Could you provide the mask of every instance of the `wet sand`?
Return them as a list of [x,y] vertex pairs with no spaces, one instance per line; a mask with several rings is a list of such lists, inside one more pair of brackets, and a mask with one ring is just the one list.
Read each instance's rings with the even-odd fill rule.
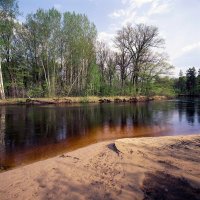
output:
[[6,172],[0,173],[0,200],[11,199],[27,200],[30,199],[67,199],[71,200],[84,199],[132,199],[172,199],[200,199],[200,135],[191,135],[189,136],[172,136],[148,138],[138,138],[113,140],[99,143],[88,146],[69,153],[63,154],[56,157],[14,169]]

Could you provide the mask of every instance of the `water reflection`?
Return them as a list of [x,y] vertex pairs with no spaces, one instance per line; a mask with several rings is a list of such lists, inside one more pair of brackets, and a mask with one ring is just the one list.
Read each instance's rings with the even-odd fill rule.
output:
[[53,156],[65,151],[75,149],[93,143],[104,140],[125,137],[154,136],[197,133],[200,125],[200,105],[199,101],[189,100],[181,100],[177,101],[157,102],[134,104],[103,104],[79,105],[65,106],[67,105],[51,106],[0,106],[0,166],[15,166],[23,163],[27,163]]
[[183,99],[185,98],[178,100],[176,105],[178,109],[179,115],[179,117],[180,123],[185,116],[186,118],[186,120],[188,124],[193,125],[195,124],[195,120],[197,120],[199,124],[200,122],[200,103],[199,99],[189,99],[191,98]]
[[0,152],[4,152],[5,148],[5,107],[1,107],[3,108],[0,108]]

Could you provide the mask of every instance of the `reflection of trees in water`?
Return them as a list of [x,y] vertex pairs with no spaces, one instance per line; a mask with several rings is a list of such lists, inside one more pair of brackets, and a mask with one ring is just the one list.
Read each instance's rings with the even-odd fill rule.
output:
[[6,107],[6,125],[5,134],[6,146],[11,149],[15,147],[15,144],[22,145],[27,141],[29,135],[31,135],[31,131],[33,130],[27,130],[23,128],[26,126],[28,126],[28,124],[25,107],[22,106],[21,108],[21,105],[19,110],[16,106],[12,106],[10,107]]
[[179,114],[179,118],[181,122],[183,115],[187,116],[186,117],[187,122],[192,125],[195,123],[195,119],[197,116],[198,122],[199,124],[200,122],[200,104],[199,100],[191,99],[183,99],[177,102],[177,106]]
[[197,113],[198,119],[198,123],[200,123],[200,103],[198,103],[197,108]]
[[193,102],[187,102],[186,105],[185,109],[186,111],[186,118],[189,124],[194,124],[195,120],[195,103]]
[[182,119],[184,110],[184,104],[180,101],[178,101],[177,106],[178,111],[179,115],[179,120],[181,123]]
[[7,150],[10,150],[18,148],[22,149],[28,147],[52,143],[56,143],[60,141],[75,137],[79,137],[88,134],[89,130],[99,127],[107,126],[108,127],[121,127],[121,129],[128,127],[126,126],[137,127],[142,127],[154,125],[161,125],[170,119],[173,112],[174,106],[174,102],[162,102],[158,103],[123,104],[106,104],[74,106],[10,106],[5,107],[6,111],[6,131],[5,129],[6,137],[5,136]]
[[144,104],[140,105],[141,104],[134,106],[133,104],[132,110],[133,108],[132,113],[132,122],[133,126],[146,125],[150,125],[154,122],[153,119],[153,112],[151,110],[151,106],[148,105],[150,104]]
[[1,152],[4,151],[5,143],[5,116],[6,112],[5,114],[6,111],[4,106],[3,106],[1,107],[0,108],[0,150]]

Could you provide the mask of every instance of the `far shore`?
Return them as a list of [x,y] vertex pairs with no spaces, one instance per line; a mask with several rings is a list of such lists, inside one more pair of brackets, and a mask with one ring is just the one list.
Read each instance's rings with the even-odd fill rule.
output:
[[45,160],[4,172],[0,173],[1,186],[0,189],[0,200],[23,199],[65,199],[69,200],[82,199],[106,200],[111,199],[127,199],[125,200],[143,199],[147,200],[160,199],[180,200],[185,199],[197,200],[200,196],[200,173],[199,169],[200,157],[200,135],[190,135],[186,136],[169,136],[141,138],[128,138],[108,141],[95,144]]
[[110,102],[119,103],[125,103],[127,102],[132,103],[141,102],[156,101],[165,100],[173,98],[174,97],[160,96],[150,96],[152,97],[146,96],[118,96],[106,97],[90,96],[86,96],[84,97],[62,97],[42,98],[9,98],[4,100],[0,100],[0,105],[33,105],[52,104],[63,104],[82,103],[112,103]]

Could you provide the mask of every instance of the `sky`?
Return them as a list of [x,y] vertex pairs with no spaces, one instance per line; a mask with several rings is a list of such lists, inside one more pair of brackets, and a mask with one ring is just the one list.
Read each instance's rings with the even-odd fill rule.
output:
[[165,50],[169,56],[169,62],[175,67],[174,76],[178,76],[180,69],[184,72],[190,67],[200,68],[200,0],[18,0],[19,7],[22,15],[18,19],[24,22],[25,16],[29,13],[34,13],[39,8],[48,9],[53,7],[57,8],[60,12],[70,11],[74,11],[78,13],[82,13],[87,15],[90,21],[94,22],[98,31],[98,38],[104,41],[109,45],[112,45],[112,40],[117,31],[127,24],[131,24],[144,23],[148,25],[153,25],[158,27],[160,34],[165,40]]

